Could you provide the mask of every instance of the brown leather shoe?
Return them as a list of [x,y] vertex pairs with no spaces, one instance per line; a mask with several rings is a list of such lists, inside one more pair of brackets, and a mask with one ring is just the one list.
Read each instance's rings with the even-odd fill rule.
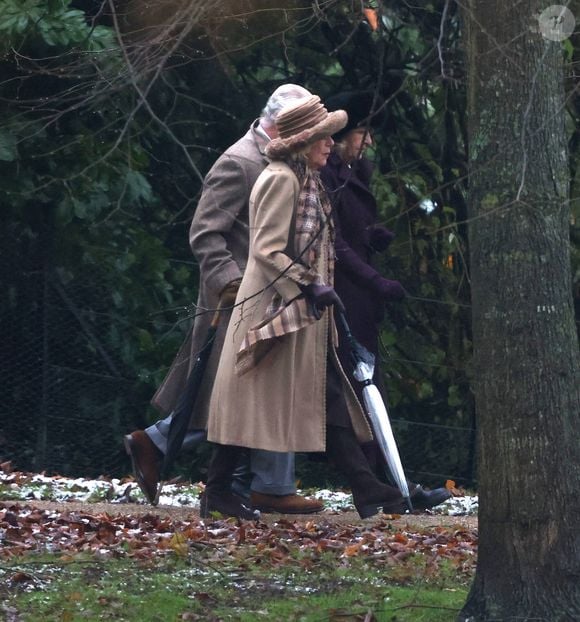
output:
[[163,455],[145,432],[140,429],[130,434],[124,436],[124,445],[127,453],[131,459],[134,477],[145,497],[154,507],[158,502],[158,490],[160,471]]
[[296,494],[280,495],[270,495],[252,491],[250,500],[253,508],[265,513],[296,514],[307,514],[319,512],[324,508],[323,502],[316,499],[301,496]]

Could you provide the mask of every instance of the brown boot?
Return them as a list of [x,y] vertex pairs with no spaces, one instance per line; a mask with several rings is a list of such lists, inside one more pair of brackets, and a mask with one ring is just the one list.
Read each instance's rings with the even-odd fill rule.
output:
[[278,495],[270,495],[252,491],[250,499],[252,507],[266,513],[295,514],[308,514],[323,511],[324,503],[316,499],[301,496],[296,494]]
[[361,444],[361,448],[366,458],[370,468],[380,481],[384,481],[384,476],[386,464],[382,456],[380,448],[377,442],[374,439],[373,441]]
[[153,505],[157,505],[158,501],[158,489],[160,474],[160,470],[163,458],[163,454],[156,446],[145,432],[140,429],[124,437],[124,445],[127,453],[131,459],[134,477],[145,497]]
[[395,488],[380,482],[370,468],[367,460],[356,438],[353,429],[335,426],[327,426],[327,454],[347,479],[351,488],[354,504],[361,518],[367,518],[381,512],[401,514],[405,512],[405,504],[400,492]]

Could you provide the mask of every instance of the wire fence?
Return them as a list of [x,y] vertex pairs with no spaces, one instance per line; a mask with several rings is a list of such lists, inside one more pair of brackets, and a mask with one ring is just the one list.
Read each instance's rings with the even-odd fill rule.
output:
[[[105,347],[101,332],[105,328],[96,301],[107,299],[104,294],[105,282],[100,283],[87,273],[85,283],[76,278],[68,287],[63,286],[57,273],[51,266],[38,239],[29,246],[27,253],[21,253],[22,245],[3,236],[2,282],[5,294],[2,305],[1,330],[3,355],[0,364],[3,382],[0,404],[1,437],[0,453],[3,460],[10,460],[22,469],[90,476],[105,474],[118,474],[127,468],[119,447],[119,439],[138,404],[131,396],[134,379],[123,376],[118,354]],[[83,300],[91,303],[83,306]]]
[[[24,243],[6,232],[0,234],[3,259],[0,271],[3,293],[0,309],[0,336],[2,347],[0,369],[0,461],[11,461],[16,468],[78,477],[123,476],[130,473],[130,463],[122,447],[122,435],[148,423],[154,414],[146,415],[153,389],[123,364],[122,348],[126,346],[121,338],[117,347],[112,346],[111,331],[122,332],[124,327],[112,324],[107,303],[111,276],[92,269],[68,281],[53,267],[40,238]],[[459,427],[399,419],[394,416],[393,426],[407,474],[412,479],[428,484],[452,478],[462,485],[473,485],[475,464],[474,429],[467,427]],[[191,477],[199,478],[199,469],[195,467]],[[169,365],[171,360],[160,361],[160,366]]]

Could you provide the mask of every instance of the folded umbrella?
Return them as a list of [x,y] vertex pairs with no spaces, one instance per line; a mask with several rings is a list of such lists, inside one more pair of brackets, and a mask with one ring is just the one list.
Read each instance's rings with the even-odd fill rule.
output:
[[378,389],[372,380],[375,366],[375,356],[357,341],[351,332],[344,314],[340,313],[341,320],[346,333],[350,348],[353,365],[353,374],[356,380],[363,384],[363,398],[366,410],[376,439],[387,464],[390,472],[405,501],[409,511],[413,511],[408,484],[404,471],[385,404]]
[[[192,411],[200,389],[205,371],[212,349],[213,343],[220,319],[221,307],[218,305],[213,317],[202,347],[199,351],[196,359],[189,373],[184,390],[179,399],[172,415],[167,442],[167,448],[161,470],[161,480],[166,481],[173,465],[182,447],[184,439],[189,427]],[[205,430],[199,433],[205,437]]]

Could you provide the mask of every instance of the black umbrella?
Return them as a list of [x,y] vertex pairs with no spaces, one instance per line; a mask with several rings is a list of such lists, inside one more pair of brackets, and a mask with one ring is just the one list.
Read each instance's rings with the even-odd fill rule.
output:
[[221,308],[219,305],[213,317],[203,345],[199,352],[188,376],[185,388],[178,401],[172,415],[167,441],[167,447],[161,471],[161,480],[166,481],[173,465],[182,447],[185,436],[189,427],[192,412],[212,349],[221,314]]
[[376,439],[394,480],[407,504],[409,511],[413,511],[408,485],[390,422],[387,410],[379,390],[372,381],[375,364],[375,356],[356,340],[350,330],[344,314],[340,313],[342,323],[348,339],[351,352],[351,357],[354,369],[353,374],[356,380],[363,384],[363,398],[366,410]]

